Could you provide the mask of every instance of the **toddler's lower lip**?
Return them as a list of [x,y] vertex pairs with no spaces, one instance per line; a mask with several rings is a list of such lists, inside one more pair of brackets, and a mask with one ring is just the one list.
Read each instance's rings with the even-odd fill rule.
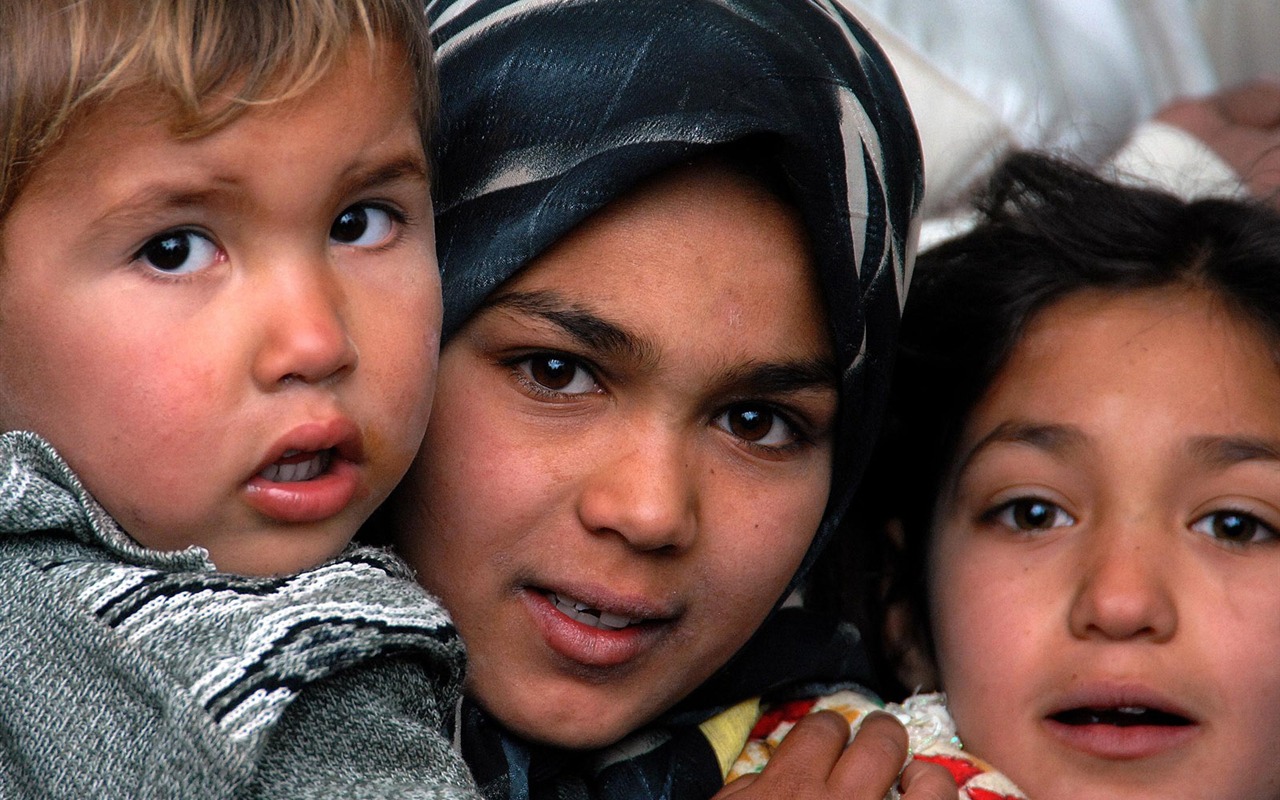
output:
[[321,458],[314,456],[296,464],[273,463],[246,483],[244,494],[245,502],[259,513],[277,522],[297,524],[322,522],[344,511],[356,499],[361,487],[360,470],[350,462],[324,450],[328,454]]

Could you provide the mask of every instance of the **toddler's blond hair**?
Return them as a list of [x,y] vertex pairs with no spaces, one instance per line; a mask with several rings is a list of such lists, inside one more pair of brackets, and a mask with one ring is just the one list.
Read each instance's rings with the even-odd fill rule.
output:
[[438,100],[428,30],[421,0],[0,0],[0,222],[4,219],[32,173],[76,121],[96,105],[131,89],[157,90],[173,98],[175,135],[197,137],[229,123],[250,106],[293,98],[314,84],[354,44],[399,47],[414,85],[414,107],[426,149]]

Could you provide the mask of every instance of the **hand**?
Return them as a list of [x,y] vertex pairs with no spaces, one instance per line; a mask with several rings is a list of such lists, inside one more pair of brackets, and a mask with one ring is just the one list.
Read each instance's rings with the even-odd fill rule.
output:
[[1280,81],[1261,79],[1205,97],[1178,100],[1167,106],[1156,115],[1156,120],[1180,127],[1201,141],[1227,163],[1245,182],[1254,196],[1274,202],[1280,197]]
[[905,728],[890,714],[874,712],[865,719],[853,741],[847,745],[849,725],[838,713],[823,711],[803,717],[788,734],[761,773],[742,777],[729,784],[715,796],[715,800],[749,800],[784,797],[811,800],[828,797],[848,798],[852,800],[883,800],[896,785],[900,785],[903,800],[956,800],[959,791],[950,775],[937,765],[913,761],[899,774],[907,755],[908,740]]

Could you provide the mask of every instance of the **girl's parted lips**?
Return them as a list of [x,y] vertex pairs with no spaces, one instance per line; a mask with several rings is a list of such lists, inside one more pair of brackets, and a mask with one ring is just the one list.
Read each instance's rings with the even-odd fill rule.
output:
[[617,631],[636,626],[669,622],[679,616],[678,611],[659,606],[644,600],[611,596],[605,591],[597,591],[587,587],[550,589],[531,585],[529,589],[543,596],[563,615],[582,624],[605,631]]
[[619,630],[646,621],[641,618],[634,618],[616,614],[591,607],[586,603],[549,591],[546,595],[558,611],[576,621],[595,628],[610,630]]
[[1152,726],[1183,726],[1195,724],[1192,720],[1180,714],[1160,709],[1137,705],[1104,707],[1079,707],[1067,709],[1051,714],[1049,718],[1062,724],[1075,726],[1092,725],[1109,725],[1117,727]]
[[1104,725],[1122,728],[1141,726],[1174,727],[1198,724],[1191,713],[1158,692],[1142,686],[1116,686],[1102,685],[1078,689],[1068,694],[1046,717],[1061,724],[1072,726]]

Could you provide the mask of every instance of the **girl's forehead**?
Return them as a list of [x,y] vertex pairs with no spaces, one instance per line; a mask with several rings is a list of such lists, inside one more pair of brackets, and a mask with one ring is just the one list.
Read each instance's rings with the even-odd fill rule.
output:
[[720,168],[696,166],[673,171],[622,197],[583,222],[505,284],[498,296],[540,297],[540,302],[595,317],[667,351],[695,344],[720,343],[728,350],[748,350],[764,356],[783,354],[830,358],[831,346],[824,307],[803,222],[797,211],[750,180]]
[[1280,378],[1270,342],[1252,322],[1239,318],[1216,296],[1202,289],[1166,287],[1122,292],[1081,291],[1049,306],[1033,317],[1009,358],[969,417],[960,456],[1001,429],[1066,431],[1082,453],[1115,447],[1117,443],[1146,452],[1194,455],[1195,443],[1217,437],[1244,437],[1280,441]]

